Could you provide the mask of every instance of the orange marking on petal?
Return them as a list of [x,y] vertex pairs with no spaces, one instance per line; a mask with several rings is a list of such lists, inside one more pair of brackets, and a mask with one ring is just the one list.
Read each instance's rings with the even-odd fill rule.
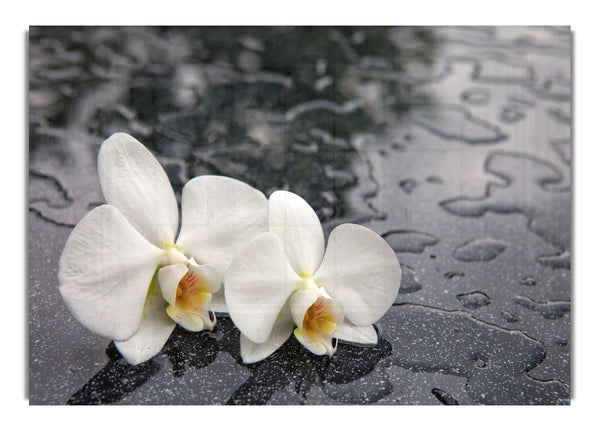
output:
[[330,343],[336,328],[337,322],[333,321],[333,314],[329,308],[330,308],[323,297],[321,297],[309,307],[305,314],[302,327],[302,332],[310,338],[324,342]]
[[204,281],[196,274],[190,270],[188,272],[180,281],[177,288],[175,306],[176,308],[186,312],[199,313],[206,309],[212,296],[208,290]]

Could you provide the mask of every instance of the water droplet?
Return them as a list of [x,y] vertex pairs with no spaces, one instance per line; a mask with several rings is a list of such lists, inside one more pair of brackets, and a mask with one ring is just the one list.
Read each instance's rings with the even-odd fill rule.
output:
[[411,118],[416,124],[445,139],[461,141],[471,145],[490,144],[496,143],[506,139],[506,135],[497,127],[479,118],[473,116],[463,108],[459,106],[447,106],[428,112],[416,112],[411,113]]
[[548,77],[539,85],[534,88],[535,93],[540,97],[549,100],[562,101],[566,101],[570,100],[571,94],[571,79],[558,75],[553,75]]
[[429,183],[436,184],[443,184],[443,180],[438,176],[434,175],[433,175],[426,177],[426,181]]
[[536,280],[531,276],[525,276],[521,281],[520,283],[527,286],[532,286],[536,285]]
[[498,55],[491,55],[487,58],[479,58],[475,66],[472,75],[475,81],[498,84],[516,84],[530,86],[533,82],[535,78],[535,74],[532,68],[527,64],[521,62],[509,60],[506,56]]
[[463,307],[474,310],[489,305],[491,301],[488,295],[482,292],[474,291],[474,292],[459,294],[455,297],[462,303]]
[[406,150],[406,146],[397,142],[392,142],[390,145],[391,148],[396,151],[401,152],[407,151]]
[[415,231],[402,230],[388,232],[382,235],[393,249],[397,252],[401,253],[405,252],[414,253],[422,253],[426,247],[435,245],[439,241],[438,238],[428,234]]
[[449,271],[444,274],[444,277],[448,279],[452,279],[456,277],[461,277],[466,275],[463,272],[459,271]]
[[418,184],[416,180],[412,178],[411,178],[400,181],[399,184],[400,188],[407,194],[411,194],[413,190],[417,187]]
[[489,261],[495,258],[506,249],[506,244],[502,241],[492,238],[477,238],[469,241],[461,245],[454,251],[453,256],[458,260],[471,262],[480,261]]
[[416,271],[412,268],[408,266],[401,264],[401,268],[402,272],[401,282],[398,293],[401,294],[406,294],[414,292],[419,290],[423,287],[417,278]]
[[522,106],[526,108],[531,108],[535,107],[535,103],[531,100],[520,95],[514,95],[514,94],[508,96],[508,101],[515,104]]
[[524,296],[519,296],[513,299],[515,303],[523,307],[536,312],[541,315],[545,319],[561,319],[566,313],[570,311],[570,301],[556,301],[538,302]]
[[474,362],[474,365],[478,368],[485,368],[487,365],[485,361],[483,359],[479,358]]
[[557,337],[554,339],[554,343],[558,346],[564,347],[569,345],[569,340],[565,338]]
[[461,94],[461,100],[466,103],[471,105],[480,106],[486,105],[490,99],[490,95],[489,90],[485,88],[478,87],[476,88],[471,88],[464,90]]
[[548,108],[547,112],[550,118],[551,118],[557,122],[560,123],[568,125],[572,124],[571,123],[571,115],[570,113],[565,111],[560,107],[555,107],[551,108]]
[[523,120],[525,117],[525,112],[517,106],[513,105],[510,105],[503,108],[500,115],[501,120],[506,123],[514,123]]
[[535,259],[542,265],[550,267],[554,269],[559,269],[561,268],[570,269],[571,255],[569,251],[565,251],[555,255],[540,255]]
[[515,323],[519,321],[519,319],[512,313],[508,311],[501,311],[501,316],[509,323]]
[[459,405],[458,401],[456,399],[446,392],[442,390],[437,388],[432,388],[431,392],[442,404],[447,405]]

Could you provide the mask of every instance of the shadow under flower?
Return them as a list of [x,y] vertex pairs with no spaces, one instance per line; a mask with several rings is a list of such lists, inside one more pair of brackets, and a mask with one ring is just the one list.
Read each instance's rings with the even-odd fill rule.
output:
[[70,397],[66,404],[73,405],[82,405],[105,404],[115,403],[141,386],[160,370],[160,365],[151,360],[135,366],[126,363],[116,348],[112,341],[105,351],[110,360],[102,370],[92,377],[83,387]]
[[[277,351],[267,358],[254,364],[242,364],[239,352],[239,336],[230,319],[219,319],[224,336],[221,341],[222,349],[228,352],[239,363],[246,367],[252,375],[232,394],[227,403],[231,405],[241,404],[260,405],[268,403],[275,392],[292,384],[299,397],[298,403],[303,404],[306,400],[307,393],[313,385],[323,388],[346,384],[357,380],[371,373],[382,359],[392,354],[392,347],[387,341],[380,338],[375,346],[361,346],[350,344],[339,344],[337,350],[332,357],[315,355],[307,350],[292,336]],[[228,339],[227,334],[233,334],[235,339]],[[371,399],[367,402],[374,402],[378,399]]]
[[[341,402],[348,402],[343,398],[339,398],[335,389],[356,381],[370,374],[382,359],[392,354],[392,348],[389,342],[380,338],[375,346],[362,346],[340,343],[333,357],[315,355],[308,351],[293,337],[268,358],[253,364],[242,364],[239,345],[239,333],[229,318],[221,316],[213,332],[192,333],[177,327],[162,351],[172,364],[174,377],[182,379],[191,368],[198,370],[207,367],[213,363],[221,351],[227,353],[239,364],[247,369],[252,375],[235,390],[225,404],[236,405],[258,405],[267,404],[275,393],[291,384],[299,397],[297,403],[303,404],[312,386],[321,387],[328,396]],[[118,402],[153,378],[162,367],[153,360],[134,366],[127,364],[111,342],[106,351],[110,361],[68,400],[66,404],[108,404]],[[388,391],[377,397],[363,400],[352,399],[352,403],[372,403],[387,395]]]

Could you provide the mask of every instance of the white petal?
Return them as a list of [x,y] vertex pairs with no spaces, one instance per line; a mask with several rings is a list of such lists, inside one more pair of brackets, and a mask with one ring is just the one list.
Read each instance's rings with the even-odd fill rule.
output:
[[274,324],[273,329],[269,337],[265,342],[258,344],[251,341],[241,333],[240,336],[240,344],[241,356],[244,363],[253,363],[261,360],[267,357],[277,350],[280,346],[284,344],[293,332],[294,324],[289,313],[289,308],[286,303]]
[[98,172],[102,191],[107,202],[116,207],[141,234],[152,243],[163,248],[167,245],[173,243],[179,220],[177,203],[172,187],[166,174],[160,164],[148,149],[132,137],[123,133],[117,133],[110,136],[101,146],[98,155]]
[[327,312],[332,322],[337,323],[344,321],[344,309],[342,303],[334,299],[325,298],[324,302],[327,308]]
[[186,264],[173,264],[175,265],[170,265],[160,268],[158,272],[158,284],[163,297],[170,305],[175,305],[177,290],[180,280],[185,276],[188,271]]
[[280,238],[289,262],[294,270],[299,274],[307,274],[312,275],[317,270],[323,256],[324,246],[324,239],[322,227],[318,217],[314,211],[306,201],[296,194],[285,191],[275,191],[269,198],[268,214],[269,230]]
[[197,276],[200,281],[201,279],[202,290],[207,292],[212,293],[216,292],[221,289],[221,273],[219,269],[214,265],[208,264],[200,265],[196,264],[192,257],[188,265],[188,269]]
[[398,260],[394,251],[381,237],[374,232],[362,226],[353,224],[344,224],[334,229],[330,236],[326,252],[321,266],[315,275],[316,284],[322,285],[332,298],[342,303],[346,317],[355,325],[364,326],[374,323],[390,308],[397,294],[401,277],[401,272]]
[[132,337],[125,341],[115,341],[115,346],[123,356],[129,364],[136,365],[146,361],[156,355],[163,347],[176,325],[169,317],[166,313],[167,304],[163,299],[159,292],[157,287],[153,286],[149,292],[145,303],[143,316],[138,330]]
[[97,334],[115,340],[123,340],[129,338],[136,332],[141,318],[147,292],[159,261],[162,251],[151,244],[135,230],[114,206],[104,205],[94,209],[83,218],[70,234],[60,259],[58,276],[61,295],[72,314],[86,327]]
[[251,241],[247,245],[234,259],[225,276],[225,297],[231,318],[241,332],[252,341],[256,343],[263,343],[268,339],[275,321],[287,299],[301,280],[299,276],[294,272],[287,261],[280,240],[274,235],[268,232],[259,235]]
[[214,312],[221,313],[229,313],[228,308],[225,299],[224,293],[224,289],[222,288],[216,292],[212,296],[211,307]]
[[318,298],[317,292],[310,290],[303,290],[305,289],[294,292],[290,299],[290,308],[292,317],[294,322],[298,328],[302,329],[305,314],[308,309]]
[[357,343],[366,344],[376,344],[378,339],[378,335],[373,325],[361,326],[354,325],[346,319],[343,322],[338,324],[336,328],[335,337],[341,340]]
[[246,243],[257,235],[267,230],[267,201],[265,196],[258,190],[240,181],[231,178],[218,176],[200,176],[189,181],[185,186],[182,193],[182,223],[181,230],[176,244],[187,253],[192,255],[200,263],[214,264],[224,273],[232,259]]

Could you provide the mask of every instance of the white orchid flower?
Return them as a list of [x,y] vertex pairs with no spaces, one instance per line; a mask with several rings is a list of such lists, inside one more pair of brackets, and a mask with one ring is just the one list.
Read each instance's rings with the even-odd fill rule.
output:
[[268,221],[269,231],[256,236],[233,260],[225,276],[225,296],[231,318],[241,332],[241,355],[244,362],[251,363],[264,359],[280,347],[293,332],[300,343],[317,355],[333,355],[335,348],[333,338],[358,343],[373,344],[377,342],[377,334],[372,324],[382,317],[392,304],[397,294],[401,277],[401,269],[395,253],[385,240],[371,230],[357,224],[342,224],[331,232],[325,253],[323,231],[316,213],[301,197],[287,191],[276,191],[270,197],[268,203]]
[[98,156],[98,169],[100,184],[107,203],[94,209],[80,221],[69,236],[59,262],[59,288],[66,305],[79,322],[95,333],[115,341],[116,347],[129,363],[136,364],[146,361],[160,351],[177,323],[191,331],[212,329],[215,323],[214,311],[226,311],[221,285],[222,276],[233,256],[248,240],[267,229],[267,199],[261,192],[237,180],[218,176],[200,176],[189,181],[183,188],[181,202],[181,225],[179,233],[179,212],[175,194],[164,170],[148,149],[128,134],[119,133],[111,136],[102,144]]

